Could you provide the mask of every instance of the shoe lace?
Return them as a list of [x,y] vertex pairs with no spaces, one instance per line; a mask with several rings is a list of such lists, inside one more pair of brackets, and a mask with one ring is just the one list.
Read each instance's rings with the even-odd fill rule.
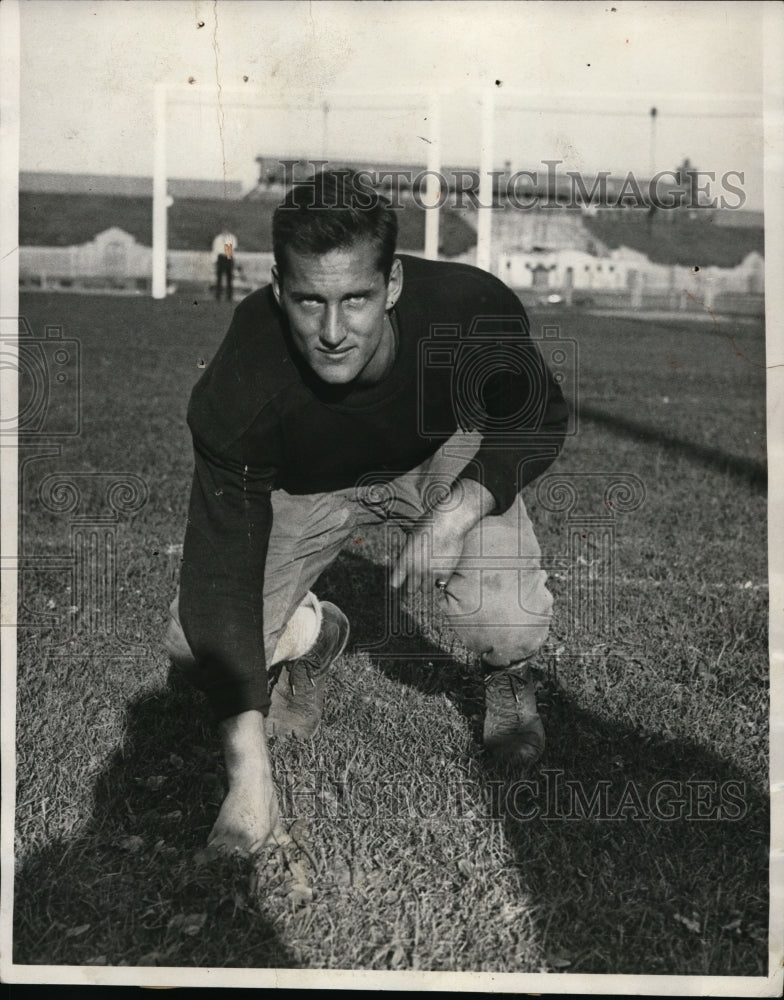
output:
[[307,659],[307,653],[300,658],[284,661],[280,661],[272,666],[268,672],[270,688],[283,683],[282,678],[285,670],[287,685],[291,695],[296,695],[298,689],[295,685],[295,673],[299,678],[304,677],[312,688],[316,686],[313,677],[313,672],[317,665],[311,660]]
[[317,686],[317,681],[325,672],[331,662],[331,658],[325,659],[325,641],[329,649],[329,642],[334,636],[328,634],[327,640],[321,634],[310,649],[295,659],[288,661],[288,681],[291,694],[297,696],[301,691],[301,687],[295,689],[295,676],[298,684],[304,679],[311,690],[315,690]]
[[313,664],[299,660],[297,661],[291,660],[288,665],[288,685],[292,695],[296,695],[300,689],[295,683],[295,673],[297,676],[297,682],[304,676],[311,688],[315,688],[315,683],[312,676]]
[[288,676],[290,689],[292,694],[296,694],[295,685],[295,673],[299,679],[303,675],[311,688],[316,689],[316,682],[314,678],[314,674],[318,676],[321,666],[316,648],[316,643],[314,646],[295,660],[289,662]]
[[[496,710],[510,717],[518,717],[525,708],[520,693],[521,689],[525,689],[531,681],[527,674],[513,670],[500,670],[486,675],[484,679],[487,691],[495,704]],[[506,692],[510,692],[514,700],[513,706]]]

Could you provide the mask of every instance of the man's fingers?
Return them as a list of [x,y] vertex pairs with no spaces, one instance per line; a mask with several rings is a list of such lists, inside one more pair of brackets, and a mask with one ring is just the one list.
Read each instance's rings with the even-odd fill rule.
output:
[[415,540],[408,553],[405,583],[407,596],[411,597],[418,592],[422,585],[424,573],[424,569],[421,560],[421,551]]
[[406,563],[406,577],[407,593],[411,596],[418,592],[429,578],[431,570],[431,540],[428,531],[415,531],[409,537],[405,553]]
[[251,857],[265,848],[273,849],[280,848],[285,850],[293,840],[279,821],[269,832],[249,842],[244,831],[216,835],[209,841],[206,847],[197,852],[194,859],[197,866],[213,863],[221,857]]
[[206,847],[196,852],[194,856],[194,862],[197,867],[202,867],[215,862],[221,853],[218,848],[211,844]]
[[405,579],[405,569],[401,560],[399,558],[392,570],[390,578],[390,584],[393,589],[397,589],[401,586]]
[[196,852],[194,859],[196,866],[200,867],[214,863],[222,858],[228,858],[232,856],[245,857],[253,852],[232,839],[224,838],[216,838],[208,843],[206,847]]
[[408,546],[407,541],[402,543],[399,537],[393,536],[391,540],[391,556],[390,560],[392,567],[390,575],[390,586],[394,589],[398,589],[404,582],[406,575],[406,566],[405,553]]
[[279,820],[268,836],[266,843],[284,848],[288,846],[293,842],[293,838]]
[[432,564],[431,548],[432,540],[428,532],[415,530],[410,534],[395,560],[390,577],[390,584],[393,589],[398,589],[405,585],[406,596],[413,596],[421,589],[434,585],[436,579],[449,580],[459,559],[459,553],[455,554],[453,559],[446,555],[449,565],[445,570],[442,555],[440,568],[436,571]]
[[412,574],[416,573],[415,554],[415,550],[412,540],[413,536],[409,536],[398,556],[390,581],[392,587],[397,589],[406,583],[406,589],[410,589]]

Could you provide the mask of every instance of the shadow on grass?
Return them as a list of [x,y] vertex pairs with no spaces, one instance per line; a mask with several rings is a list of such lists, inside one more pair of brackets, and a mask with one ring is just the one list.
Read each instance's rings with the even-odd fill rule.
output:
[[228,858],[200,868],[193,859],[202,847],[222,796],[217,737],[208,721],[202,697],[170,681],[170,687],[130,703],[122,744],[96,783],[92,819],[72,838],[59,840],[34,853],[16,873],[14,920],[14,961],[18,964],[249,967],[290,967],[296,963],[277,937],[270,920],[247,904],[248,866]]
[[[433,696],[448,695],[474,738],[471,766],[455,760],[455,773],[473,775],[487,794],[488,820],[502,831],[523,896],[536,901],[531,915],[552,967],[580,973],[628,974],[764,975],[767,958],[767,801],[734,766],[699,744],[648,735],[577,704],[554,683],[545,683],[543,709],[549,742],[543,764],[531,775],[506,774],[483,755],[480,742],[482,682],[470,665],[451,659],[408,618],[407,635],[378,650],[377,669],[392,680]],[[173,686],[129,703],[123,743],[96,782],[92,817],[76,834],[33,853],[16,873],[14,960],[21,964],[82,965],[86,964],[274,968],[297,967],[301,962],[277,936],[270,908],[249,904],[247,867],[225,860],[210,868],[197,868],[193,856],[203,845],[223,794],[218,737],[199,695]],[[351,620],[354,646],[377,644],[386,584],[386,569],[356,555],[343,554],[322,578],[317,592],[338,602]],[[663,780],[669,782],[658,800],[652,797]],[[444,754],[435,740],[432,755]]]
[[[377,669],[391,679],[430,695],[446,695],[466,719],[474,741],[479,777],[486,787],[492,811],[515,857],[522,890],[536,900],[535,920],[546,950],[560,971],[611,974],[767,975],[768,869],[768,801],[739,769],[697,743],[646,734],[580,706],[546,673],[539,699],[548,739],[545,757],[531,774],[512,774],[492,762],[481,749],[482,682],[474,668],[445,656],[408,621],[411,634],[378,647]],[[366,648],[379,642],[379,608],[386,586],[386,570],[352,554],[343,554],[320,581],[351,619],[353,644]]]
[[656,427],[583,404],[580,408],[580,417],[609,429],[614,433],[630,436],[639,443],[658,445],[667,449],[709,469],[731,476],[757,492],[765,492],[767,488],[767,470],[764,464],[747,459],[729,455],[718,448],[676,436]]

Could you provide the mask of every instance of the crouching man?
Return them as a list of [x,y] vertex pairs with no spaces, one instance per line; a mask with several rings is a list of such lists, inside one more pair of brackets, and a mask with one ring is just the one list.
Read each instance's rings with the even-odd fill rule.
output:
[[519,491],[552,464],[563,442],[568,412],[561,392],[529,335],[527,317],[517,297],[497,278],[470,266],[396,255],[397,217],[385,199],[358,188],[351,174],[326,172],[293,188],[273,217],[273,281],[240,303],[224,341],[191,395],[188,417],[196,456],[178,597],[173,602],[165,645],[173,661],[205,692],[221,728],[229,789],[209,838],[214,846],[253,852],[265,843],[280,818],[266,743],[268,736],[312,737],[320,723],[327,671],[346,646],[350,625],[336,605],[320,601],[313,590],[321,574],[361,526],[392,520],[408,533],[391,571],[390,585],[411,593],[431,587],[451,626],[479,660],[486,679],[484,739],[487,750],[523,767],[538,760],[545,742],[528,664],[548,633],[552,601],[540,563],[540,550]]

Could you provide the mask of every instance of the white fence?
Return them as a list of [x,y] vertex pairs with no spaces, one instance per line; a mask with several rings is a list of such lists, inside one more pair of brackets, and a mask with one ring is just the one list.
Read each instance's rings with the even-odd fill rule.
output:
[[[152,264],[152,248],[138,244],[132,236],[120,229],[112,228],[100,234],[90,243],[67,247],[21,246],[20,251],[20,283],[22,288],[46,290],[81,290],[126,293],[149,293]],[[167,253],[167,282],[170,287],[183,284],[209,286],[215,282],[215,260],[209,251],[171,250]],[[273,256],[270,252],[237,253],[234,280],[239,292],[269,283]]]

